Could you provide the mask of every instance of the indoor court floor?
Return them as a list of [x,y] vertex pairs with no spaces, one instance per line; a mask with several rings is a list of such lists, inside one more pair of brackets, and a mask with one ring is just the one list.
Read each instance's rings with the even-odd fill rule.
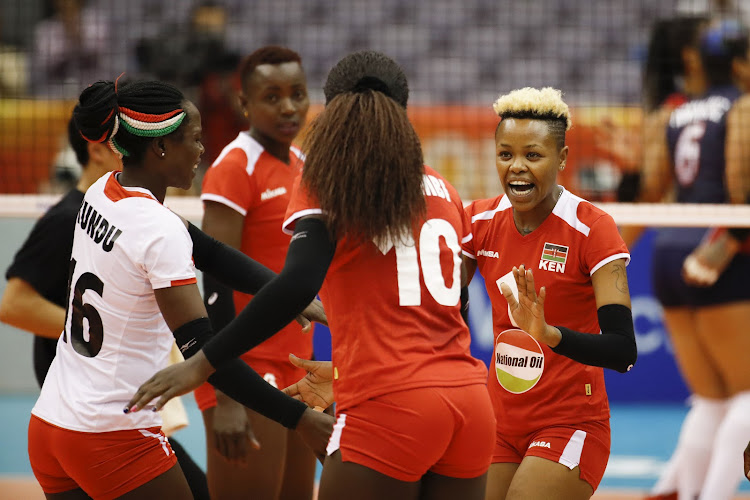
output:
[[[593,500],[634,500],[641,499],[650,486],[654,484],[677,439],[681,422],[686,412],[686,407],[682,405],[620,405],[612,405],[612,454],[604,479]],[[32,500],[45,499],[32,475],[26,452],[26,435],[29,413],[35,399],[34,395],[0,396],[0,419],[3,424],[0,428],[0,500]],[[204,466],[205,446],[203,438],[203,428],[199,412],[192,397],[183,397],[192,424],[175,435],[200,465]],[[750,500],[750,482],[744,481],[736,499]]]

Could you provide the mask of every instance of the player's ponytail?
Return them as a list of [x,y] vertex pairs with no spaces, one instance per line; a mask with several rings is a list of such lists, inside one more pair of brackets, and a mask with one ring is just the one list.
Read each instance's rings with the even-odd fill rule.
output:
[[325,87],[327,106],[311,124],[304,145],[306,156],[303,178],[306,187],[319,201],[333,238],[345,236],[361,241],[400,243],[409,237],[426,212],[423,185],[424,168],[420,142],[408,118],[405,107],[408,96],[408,87],[402,70],[394,61],[384,55],[372,52],[359,52],[343,58],[330,72]]
[[114,82],[98,81],[85,89],[80,95],[79,102],[74,111],[73,116],[80,135],[89,142],[102,143],[108,140],[116,130],[116,123],[118,111],[117,95]]

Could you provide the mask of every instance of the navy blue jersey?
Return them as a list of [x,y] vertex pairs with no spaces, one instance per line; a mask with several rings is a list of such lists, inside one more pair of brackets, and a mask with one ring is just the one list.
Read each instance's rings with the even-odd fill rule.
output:
[[667,138],[677,190],[677,203],[727,203],[728,199],[725,184],[725,159],[726,117],[735,100],[742,94],[735,86],[712,87],[703,98],[691,100],[672,111],[667,131]]
[[[727,115],[734,102],[742,94],[735,86],[718,86],[710,89],[703,97],[686,102],[672,112],[666,132],[676,190],[676,202],[681,203],[728,203],[728,196],[725,184],[725,156],[726,122]],[[660,228],[655,243],[657,248],[680,248],[688,251],[698,245],[706,231],[705,226],[695,228]]]

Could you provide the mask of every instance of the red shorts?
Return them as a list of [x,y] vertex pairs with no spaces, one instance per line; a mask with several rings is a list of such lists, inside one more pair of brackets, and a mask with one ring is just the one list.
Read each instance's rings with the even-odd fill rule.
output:
[[114,499],[139,487],[167,471],[176,464],[177,460],[166,437],[158,427],[152,428],[96,433],[79,432],[60,428],[32,415],[29,425],[28,438],[28,452],[33,472],[43,491],[49,494],[59,493],[81,488],[90,496],[97,499]]
[[515,436],[498,433],[492,463],[520,463],[525,456],[539,457],[563,464],[572,470],[578,465],[581,479],[588,483],[596,490],[604,474],[610,453],[611,436],[609,422],[605,420],[587,422],[570,426],[560,426],[548,427],[523,436]]
[[[282,389],[300,380],[306,375],[306,371],[291,364],[288,359],[281,361],[277,360],[257,359],[251,359],[245,354],[242,359],[247,362],[249,366],[259,374],[270,384],[278,389]],[[216,403],[215,390],[213,386],[206,382],[194,391],[195,398],[198,406],[201,411],[215,407]]]
[[427,471],[455,478],[473,478],[484,474],[489,468],[493,446],[493,437],[496,427],[494,413],[486,386],[482,384],[454,387],[428,387],[396,392],[375,397],[339,413],[327,450],[328,456],[340,449],[342,461],[357,463],[401,481],[412,482],[420,480]]

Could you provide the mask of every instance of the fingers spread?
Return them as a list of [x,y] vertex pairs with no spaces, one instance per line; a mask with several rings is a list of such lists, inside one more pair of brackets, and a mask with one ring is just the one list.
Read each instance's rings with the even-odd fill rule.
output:
[[509,306],[513,309],[517,306],[517,302],[509,286],[505,283],[500,283],[500,289]]

